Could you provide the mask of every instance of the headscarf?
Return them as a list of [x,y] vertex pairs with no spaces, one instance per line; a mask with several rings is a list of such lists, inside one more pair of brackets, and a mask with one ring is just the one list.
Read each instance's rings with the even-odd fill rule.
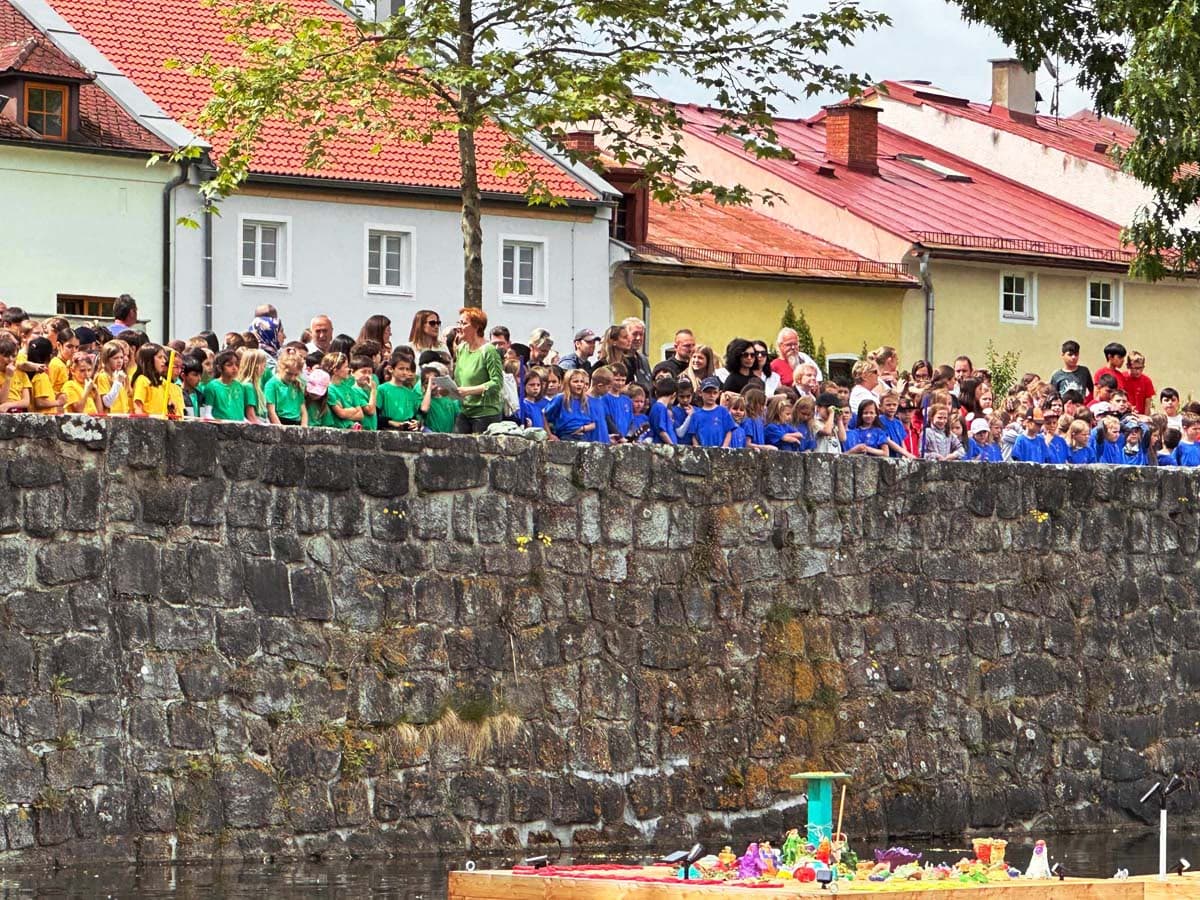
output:
[[259,342],[259,346],[273,359],[277,356],[280,346],[281,325],[278,319],[268,316],[259,316],[254,318],[249,329],[255,334]]

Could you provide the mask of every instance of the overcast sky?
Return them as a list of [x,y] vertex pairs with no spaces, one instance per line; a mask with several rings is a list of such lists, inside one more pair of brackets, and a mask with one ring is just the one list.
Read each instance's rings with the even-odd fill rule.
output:
[[[869,74],[875,81],[918,79],[927,80],[944,89],[983,102],[989,101],[991,88],[989,59],[1012,55],[1001,39],[989,28],[969,25],[961,19],[957,6],[942,0],[862,0],[863,7],[887,13],[893,20],[891,27],[863,36],[854,47],[836,50],[830,58],[850,71]],[[1070,72],[1059,72],[1064,82],[1060,90],[1060,113],[1067,116],[1090,105],[1088,97],[1071,83]],[[662,85],[663,95],[676,100],[702,102],[705,98],[686,85],[672,83]],[[1038,112],[1048,112],[1054,79],[1043,69],[1038,72],[1038,89],[1044,99]],[[808,115],[835,98],[814,98],[793,109],[780,110],[784,115]],[[800,12],[822,8],[818,0],[792,0],[793,8]]]

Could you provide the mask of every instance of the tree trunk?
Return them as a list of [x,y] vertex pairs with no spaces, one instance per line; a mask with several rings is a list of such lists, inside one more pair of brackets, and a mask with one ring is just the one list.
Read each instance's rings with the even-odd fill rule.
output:
[[475,147],[475,133],[473,127],[465,126],[458,131],[462,199],[461,222],[464,256],[464,273],[463,306],[481,308],[483,304],[483,283],[481,203]]

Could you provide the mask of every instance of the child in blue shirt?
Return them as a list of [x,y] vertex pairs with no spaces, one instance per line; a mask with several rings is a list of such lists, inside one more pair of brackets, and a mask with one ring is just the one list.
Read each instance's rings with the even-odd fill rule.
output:
[[742,395],[745,402],[745,418],[741,426],[748,447],[762,448],[768,446],[765,437],[765,423],[766,397],[764,392],[757,388],[747,388]]
[[654,442],[661,444],[677,444],[679,437],[678,427],[674,417],[674,403],[677,393],[677,384],[672,378],[661,378],[654,383],[655,400],[650,409],[648,417]]
[[1026,412],[1023,424],[1024,428],[1024,433],[1017,436],[1014,443],[1011,460],[1015,462],[1024,462],[1043,463],[1047,462],[1046,453],[1046,444],[1042,434],[1044,416],[1039,408]]
[[747,435],[745,429],[746,418],[745,411],[746,406],[745,399],[739,394],[727,392],[722,395],[722,405],[728,409],[735,425],[729,445],[730,449],[745,449],[748,445]]
[[1180,441],[1177,445],[1174,452],[1174,464],[1186,467],[1193,467],[1200,466],[1200,417],[1185,413],[1182,419],[1183,433],[1187,438],[1187,442]]
[[716,447],[729,447],[732,439],[732,433],[736,428],[733,418],[728,409],[719,405],[721,384],[719,379],[711,376],[703,380],[700,391],[701,407],[693,409],[687,437],[693,446]]
[[606,402],[607,408],[607,426],[614,443],[628,442],[633,416],[633,405],[631,399],[625,395],[626,377],[624,365],[616,364],[606,367],[611,371],[612,382]]
[[1182,435],[1179,429],[1167,427],[1162,432],[1162,444],[1157,454],[1159,466],[1176,466],[1176,451],[1181,444]]
[[1072,465],[1093,464],[1097,462],[1095,451],[1090,439],[1090,430],[1087,422],[1076,418],[1070,423],[1067,440],[1068,444],[1067,463]]
[[804,449],[802,437],[790,421],[792,409],[790,400],[786,394],[777,394],[771,398],[766,408],[764,435],[766,445],[774,447],[781,451],[798,452]]
[[904,425],[897,416],[900,399],[899,393],[895,389],[890,389],[882,395],[879,403],[880,409],[879,422],[887,433],[889,440],[889,455],[894,458],[899,457],[905,457],[912,458],[913,454],[905,448],[905,443],[908,439],[908,432]]
[[1122,450],[1122,459],[1121,464],[1143,466],[1154,465],[1156,460],[1152,458],[1150,449],[1151,437],[1149,426],[1137,420],[1135,416],[1129,415],[1121,422]]
[[694,407],[693,398],[694,392],[692,382],[684,376],[678,380],[675,399],[672,408],[672,413],[676,427],[677,434],[681,439],[685,432],[680,430]]
[[1065,414],[1060,416],[1055,420],[1052,414],[1047,414],[1045,422],[1046,452],[1046,462],[1057,464],[1066,464],[1070,448],[1067,441],[1067,437],[1072,419]]
[[545,411],[545,421],[558,440],[581,441],[593,440],[590,435],[596,431],[597,425],[587,394],[589,378],[587,371],[580,369],[572,369],[567,372],[564,379],[563,392],[551,400]]
[[606,366],[600,366],[591,373],[591,388],[588,398],[589,407],[597,426],[589,439],[593,442],[605,444],[613,443],[609,425],[609,415],[611,408],[610,399],[610,391],[613,380],[611,369]]
[[1097,462],[1107,464],[1124,464],[1124,454],[1122,448],[1121,422],[1116,415],[1105,415],[1101,421],[1092,431],[1091,443]]
[[631,403],[632,415],[628,438],[631,442],[640,443],[648,443],[654,440],[649,417],[646,413],[647,405],[647,396],[645,390],[637,384],[627,386],[624,393]]
[[548,402],[543,396],[543,382],[541,374],[535,370],[530,370],[524,380],[524,398],[521,404],[520,415],[521,423],[526,427],[545,428],[544,410]]
[[970,432],[970,438],[974,451],[973,459],[982,462],[1001,462],[1003,458],[1000,446],[992,440],[991,426],[988,420],[982,416],[977,416],[971,421]]
[[879,420],[877,402],[868,399],[861,402],[856,413],[856,427],[848,429],[843,444],[843,450],[848,453],[857,453],[885,457],[889,456],[889,436]]

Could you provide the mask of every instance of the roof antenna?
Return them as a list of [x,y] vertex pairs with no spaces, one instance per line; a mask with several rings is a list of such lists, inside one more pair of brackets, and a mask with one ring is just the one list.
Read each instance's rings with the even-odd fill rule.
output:
[[1050,114],[1057,120],[1060,114],[1060,95],[1061,81],[1059,75],[1059,69],[1057,61],[1053,62],[1048,58],[1043,61],[1043,65],[1047,72],[1054,80],[1054,85],[1051,99],[1050,110]]

